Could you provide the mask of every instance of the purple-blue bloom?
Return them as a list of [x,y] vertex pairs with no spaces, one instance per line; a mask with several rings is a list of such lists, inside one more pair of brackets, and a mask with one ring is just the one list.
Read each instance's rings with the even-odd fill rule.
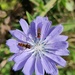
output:
[[31,25],[29,27],[27,23],[24,19],[20,19],[19,23],[20,23],[21,26],[23,31],[17,30],[19,29],[13,30],[10,31],[11,35],[15,38],[8,39],[6,43],[8,47],[9,47],[11,52],[15,54],[13,56],[9,58],[10,61],[14,61],[15,63],[13,67],[13,70],[16,71],[22,69],[22,71],[24,74],[25,75],[31,75],[35,72],[36,75],[44,75],[45,73],[45,72],[52,75],[58,75],[58,70],[56,66],[59,65],[63,67],[67,66],[66,65],[66,61],[60,56],[65,56],[69,55],[69,52],[67,48],[68,48],[68,42],[66,41],[68,37],[63,35],[59,35],[61,34],[63,30],[63,26],[61,24],[56,26],[51,26],[52,22],[47,19],[49,18],[45,17],[41,17],[39,16],[29,24]]

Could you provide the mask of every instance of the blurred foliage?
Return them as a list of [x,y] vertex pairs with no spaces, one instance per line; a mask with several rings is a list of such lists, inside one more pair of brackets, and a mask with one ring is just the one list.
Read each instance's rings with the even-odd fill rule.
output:
[[14,63],[12,62],[8,62],[8,58],[12,55],[9,50],[5,44],[6,40],[10,38],[11,36],[8,31],[11,29],[21,29],[21,28],[18,22],[20,18],[24,18],[29,23],[37,16],[47,16],[53,23],[53,25],[59,24],[59,23],[63,24],[64,28],[64,30],[63,34],[67,35],[69,37],[68,39],[69,45],[70,55],[68,57],[64,57],[67,62],[67,66],[64,68],[60,68],[59,66],[59,75],[75,75],[75,0],[0,0],[0,75],[22,75],[24,74],[20,71],[14,72],[12,69],[12,67]]
[[0,6],[2,10],[7,10],[5,11],[12,10],[13,10],[15,5],[17,2],[17,0],[0,0]]

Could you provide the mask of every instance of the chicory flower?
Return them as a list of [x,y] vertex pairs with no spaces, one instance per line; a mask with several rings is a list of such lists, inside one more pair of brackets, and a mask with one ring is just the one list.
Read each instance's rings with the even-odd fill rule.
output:
[[45,72],[52,75],[58,75],[58,70],[56,66],[59,65],[63,67],[67,66],[66,65],[66,61],[60,56],[65,56],[69,55],[69,52],[67,48],[68,48],[68,42],[66,41],[68,37],[63,35],[59,35],[61,34],[63,30],[63,26],[60,24],[56,26],[51,26],[52,22],[47,19],[49,18],[45,17],[41,17],[39,16],[29,24],[31,25],[29,27],[27,23],[24,19],[20,19],[19,23],[20,23],[21,26],[23,31],[17,30],[19,29],[13,30],[10,31],[11,35],[15,38],[8,39],[6,43],[9,47],[11,52],[15,54],[13,56],[9,58],[10,61],[14,61],[15,63],[13,67],[13,70],[16,71],[22,69],[22,72],[26,75],[31,75],[35,72],[36,75],[44,75],[45,73]]

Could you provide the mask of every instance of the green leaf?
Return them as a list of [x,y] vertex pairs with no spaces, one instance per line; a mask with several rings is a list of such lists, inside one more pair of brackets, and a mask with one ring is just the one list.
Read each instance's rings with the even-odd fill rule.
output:
[[2,2],[0,5],[2,10],[8,10],[9,9],[9,5],[5,2]]
[[19,23],[12,23],[13,27],[19,29],[21,29],[21,27]]
[[50,0],[44,7],[45,11],[42,11],[40,14],[40,16],[45,16],[49,10],[53,7],[56,1],[57,0]]
[[67,71],[67,75],[72,75],[72,71]]
[[37,6],[39,6],[39,3],[38,2],[34,0],[29,0]]
[[66,6],[66,4],[67,0],[61,0],[62,5]]
[[74,2],[72,1],[68,2],[66,2],[66,9],[69,11],[73,11],[74,9]]
[[29,23],[31,23],[31,22],[33,19],[34,18],[30,15],[32,14],[30,14],[26,11],[27,18]]
[[68,24],[63,24],[64,28],[64,32],[71,30],[75,28],[75,23],[66,23]]

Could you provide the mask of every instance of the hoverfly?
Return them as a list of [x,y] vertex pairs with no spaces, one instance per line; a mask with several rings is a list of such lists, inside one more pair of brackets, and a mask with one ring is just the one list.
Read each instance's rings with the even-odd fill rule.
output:
[[38,27],[37,34],[37,38],[40,38],[41,33],[41,29],[39,28]]
[[32,47],[28,44],[18,43],[18,46],[28,48],[30,49]]

